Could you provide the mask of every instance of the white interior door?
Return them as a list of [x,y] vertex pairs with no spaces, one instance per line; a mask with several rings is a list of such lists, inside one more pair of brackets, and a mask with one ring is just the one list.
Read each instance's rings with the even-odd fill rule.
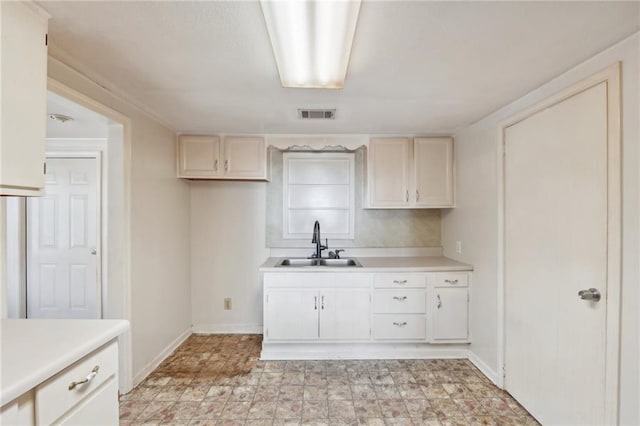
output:
[[[510,393],[543,424],[605,424],[605,391],[608,240],[608,162],[607,83],[602,82],[505,129],[505,389]],[[580,299],[578,291],[595,288],[601,296],[600,301]]]
[[101,318],[101,291],[98,271],[99,259],[99,211],[98,158],[48,158],[47,165],[45,197],[29,198],[27,204],[27,318]]

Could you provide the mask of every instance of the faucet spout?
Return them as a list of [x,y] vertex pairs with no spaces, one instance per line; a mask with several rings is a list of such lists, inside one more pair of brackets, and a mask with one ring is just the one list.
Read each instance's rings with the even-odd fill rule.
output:
[[314,224],[312,243],[316,245],[315,250],[313,257],[317,258],[321,258],[322,250],[328,249],[328,241],[325,246],[321,244],[320,227],[319,221],[316,220]]

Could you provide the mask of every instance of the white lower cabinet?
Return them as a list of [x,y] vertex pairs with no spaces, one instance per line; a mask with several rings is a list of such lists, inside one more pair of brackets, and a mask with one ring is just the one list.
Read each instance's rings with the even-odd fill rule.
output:
[[118,342],[114,340],[67,367],[30,391],[3,407],[0,413],[0,424],[13,425],[46,425],[53,424],[87,426],[92,425],[111,425],[118,424],[119,418],[118,389]]
[[283,274],[265,274],[264,323],[265,330],[264,337],[266,341],[318,340],[353,340],[370,339],[370,280],[368,274],[330,274],[287,273]]
[[339,289],[324,289],[319,292],[320,302],[319,314],[320,318],[319,329],[319,339],[344,340],[354,340],[369,339],[371,330],[370,323],[370,292],[368,288],[343,288]]
[[468,321],[468,290],[469,274],[465,272],[413,273],[402,272],[396,273],[329,273],[267,272],[264,277],[264,347],[273,343],[336,342],[407,343],[456,344],[469,342]]
[[383,273],[385,274],[375,274],[373,295],[374,303],[374,338],[386,340],[413,340],[424,341],[426,337],[426,274]]
[[468,274],[464,273],[442,273],[429,275],[427,291],[428,295],[428,316],[429,342],[434,343],[456,343],[469,341],[468,312],[469,295],[468,288]]
[[265,297],[265,339],[272,340],[304,340],[317,339],[319,322],[318,307],[318,289],[275,289],[268,291]]

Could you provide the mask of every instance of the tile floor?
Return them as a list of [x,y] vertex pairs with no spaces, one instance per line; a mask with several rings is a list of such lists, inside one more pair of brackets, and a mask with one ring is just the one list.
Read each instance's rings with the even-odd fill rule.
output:
[[142,383],[131,392],[120,397],[120,425],[147,425],[162,424],[185,425],[422,425],[538,425],[536,421],[506,393],[494,386],[467,360],[288,361],[258,361],[262,335],[193,335],[168,358]]

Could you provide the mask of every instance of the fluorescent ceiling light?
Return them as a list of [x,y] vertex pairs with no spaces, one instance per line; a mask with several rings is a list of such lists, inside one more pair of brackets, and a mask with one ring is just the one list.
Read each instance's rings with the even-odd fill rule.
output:
[[262,8],[283,87],[319,88],[343,88],[361,2],[360,0],[261,0]]

